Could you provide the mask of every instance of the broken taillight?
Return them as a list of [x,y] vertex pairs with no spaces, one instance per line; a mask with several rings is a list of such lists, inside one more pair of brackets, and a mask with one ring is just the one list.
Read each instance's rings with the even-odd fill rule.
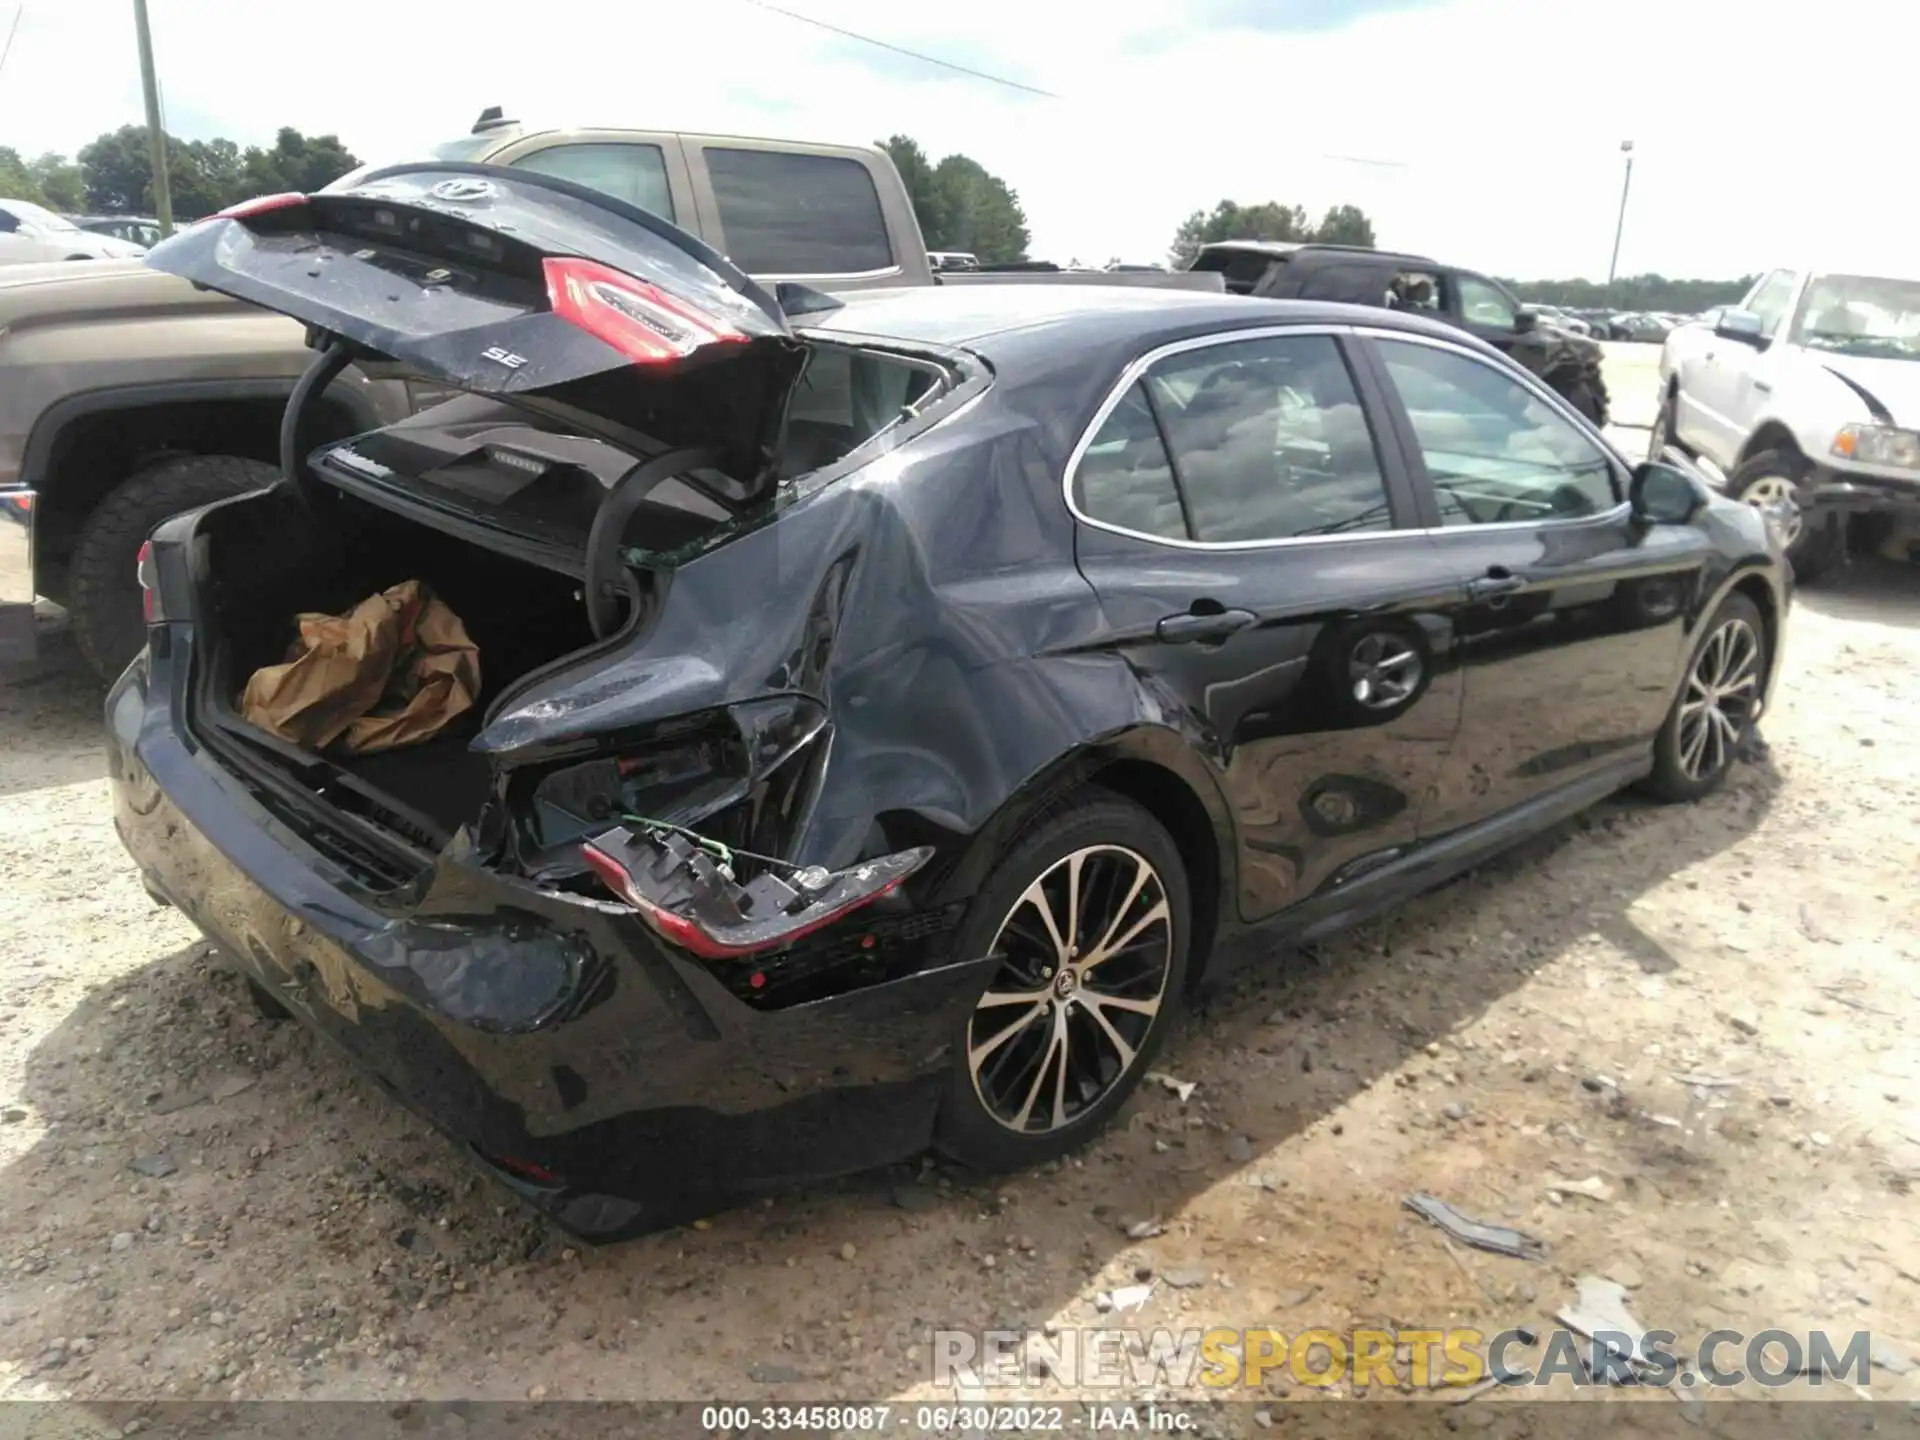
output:
[[783,877],[768,871],[742,887],[708,854],[676,832],[639,835],[617,826],[581,846],[584,861],[615,895],[633,907],[643,921],[663,939],[705,960],[735,959],[784,948],[894,891],[933,855],[930,846],[906,850],[829,873],[823,869],[791,870]]
[[576,257],[548,257],[542,263],[551,311],[640,364],[682,360],[704,346],[717,343],[746,343],[748,335],[728,320],[699,309],[649,283],[592,260]]
[[166,618],[163,610],[156,564],[151,539],[142,542],[137,553],[136,573],[141,592],[144,623],[150,627],[164,622]]

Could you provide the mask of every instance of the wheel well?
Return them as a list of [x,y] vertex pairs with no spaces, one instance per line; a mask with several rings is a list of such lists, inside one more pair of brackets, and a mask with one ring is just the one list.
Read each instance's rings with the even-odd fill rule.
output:
[[1777,422],[1768,422],[1760,427],[1747,441],[1740,452],[1736,461],[1736,467],[1756,455],[1767,451],[1783,449],[1797,455],[1800,449],[1791,431]]
[[[74,418],[56,433],[37,483],[34,538],[37,590],[58,602],[66,600],[66,563],[87,516],[109,492],[134,473],[172,455],[221,454],[277,463],[279,429],[285,398],[264,397],[175,401],[90,411]],[[324,399],[315,406],[311,431],[314,442],[347,436],[365,427],[346,404]]]
[[1190,893],[1192,933],[1189,950],[1188,984],[1191,989],[1199,984],[1212,955],[1219,925],[1222,897],[1221,859],[1217,839],[1206,808],[1185,781],[1171,771],[1149,761],[1121,760],[1104,766],[1087,778],[1089,783],[1119,794],[1144,808],[1169,832],[1185,864]]

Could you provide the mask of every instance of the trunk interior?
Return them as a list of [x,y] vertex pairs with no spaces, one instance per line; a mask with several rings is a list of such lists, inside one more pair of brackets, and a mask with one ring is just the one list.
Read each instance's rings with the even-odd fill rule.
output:
[[[315,453],[306,502],[280,488],[217,508],[201,520],[197,533],[206,546],[196,563],[201,674],[195,683],[196,726],[229,761],[297,780],[339,809],[433,851],[483,811],[493,780],[487,761],[468,750],[493,702],[525,675],[595,643],[582,585],[590,528],[603,501],[635,463],[634,455],[609,443],[557,431],[497,400],[466,395]],[[459,618],[478,649],[482,690],[477,704],[429,741],[367,755],[305,751],[241,719],[238,700],[254,670],[286,661],[301,613],[344,614],[369,596],[407,580],[423,581]],[[832,464],[944,388],[947,375],[928,364],[840,347],[816,346],[789,410],[777,473],[789,477]],[[659,554],[693,543],[729,518],[728,509],[679,477],[652,489],[624,525],[623,544]],[[503,551],[436,527],[435,515],[471,535],[497,536]]]
[[327,760],[450,833],[476,817],[488,795],[489,765],[467,749],[492,702],[523,675],[594,642],[576,579],[498,554],[342,494],[321,493],[322,534],[297,502],[276,491],[219,510],[202,526],[211,548],[202,594],[202,651],[210,667],[203,699],[223,727],[242,727],[250,740],[298,754],[239,718],[238,697],[255,669],[285,660],[299,612],[345,613],[367,596],[408,579],[422,580],[459,616],[480,654],[481,695],[477,704],[428,742],[355,757],[330,748]]

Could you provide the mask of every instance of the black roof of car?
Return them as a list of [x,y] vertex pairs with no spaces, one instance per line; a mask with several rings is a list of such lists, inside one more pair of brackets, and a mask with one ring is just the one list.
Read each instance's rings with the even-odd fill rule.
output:
[[1437,262],[1428,257],[1404,252],[1392,252],[1371,247],[1315,242],[1289,242],[1258,240],[1229,240],[1202,245],[1200,253],[1232,253],[1265,255],[1275,259],[1338,254],[1364,256],[1385,262],[1408,263],[1437,266]]
[[804,317],[802,332],[823,336],[869,337],[972,350],[990,360],[1014,348],[1043,348],[1069,344],[1071,336],[1097,330],[1108,340],[1131,334],[1146,348],[1162,339],[1208,331],[1293,325],[1334,324],[1399,329],[1467,344],[1478,344],[1455,327],[1404,312],[1311,300],[1260,299],[1229,294],[1127,286],[1062,284],[1022,286],[943,286],[877,289],[847,293],[844,305],[828,314]]

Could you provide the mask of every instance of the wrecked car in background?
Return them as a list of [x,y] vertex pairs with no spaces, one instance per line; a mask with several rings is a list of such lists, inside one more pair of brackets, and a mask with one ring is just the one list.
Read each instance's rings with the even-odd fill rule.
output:
[[[1714,789],[1770,689],[1788,593],[1761,517],[1656,464],[1631,470],[1548,391],[1487,347],[1415,316],[1100,285],[873,291],[836,301],[800,286],[764,287],[668,221],[564,181],[471,165],[379,170],[338,191],[263,200],[157,247],[155,265],[302,320],[320,348],[285,415],[281,482],[163,523],[140,556],[149,645],[107,697],[116,827],[147,880],[245,968],[265,1009],[298,1012],[560,1224],[597,1239],[663,1226],[762,1190],[938,1149],[985,1170],[1036,1164],[1084,1141],[1132,1092],[1223,934],[1255,923],[1306,938],[1347,924],[1634,780],[1681,799]],[[429,742],[367,754],[296,747],[235,713],[243,679],[284,653],[295,612],[332,609],[413,578],[457,610],[480,657],[478,703]],[[387,355],[462,393],[383,429],[309,446],[302,429],[327,380],[360,354]]]
[[1729,496],[1786,514],[1790,557],[1797,579],[1812,585],[1855,555],[1875,553],[1907,562],[1920,560],[1920,274],[1889,275],[1781,268],[1762,276],[1738,305],[1714,311],[1710,323],[1679,326],[1668,333],[1659,359],[1660,401],[1649,443],[1654,456],[1670,445],[1713,469]]
[[1449,323],[1502,351],[1552,387],[1597,428],[1608,423],[1608,397],[1601,368],[1602,352],[1596,341],[1555,326],[1544,325],[1499,281],[1422,257],[1355,247],[1323,244],[1237,240],[1204,244],[1191,267],[1192,271],[1220,273],[1229,292],[1262,297],[1310,299],[1407,310]]

